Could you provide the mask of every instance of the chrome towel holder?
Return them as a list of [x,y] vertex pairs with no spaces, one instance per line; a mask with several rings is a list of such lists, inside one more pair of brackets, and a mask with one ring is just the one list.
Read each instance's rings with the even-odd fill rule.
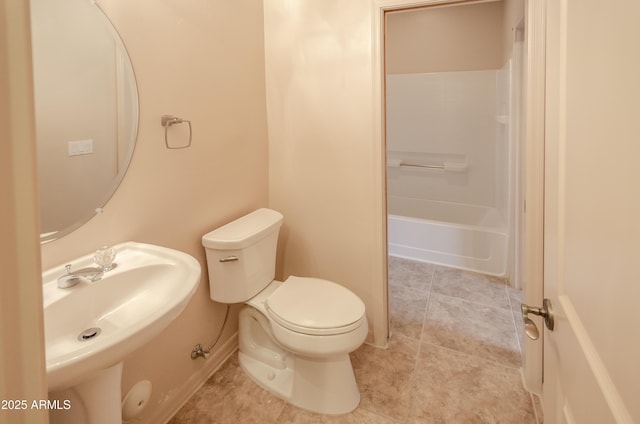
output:
[[[182,149],[187,148],[191,146],[192,138],[192,130],[191,121],[187,120],[170,115],[161,115],[161,124],[165,129],[165,145],[167,149]],[[168,128],[174,125],[183,123],[187,123],[189,130],[189,136],[187,144],[183,146],[175,147],[170,146],[168,139]]]

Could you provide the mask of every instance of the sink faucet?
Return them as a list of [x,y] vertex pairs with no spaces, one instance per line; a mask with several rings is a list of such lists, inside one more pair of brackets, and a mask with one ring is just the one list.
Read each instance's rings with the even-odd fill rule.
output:
[[71,272],[71,264],[66,265],[66,266],[67,273],[59,277],[57,281],[58,287],[63,289],[70,288],[78,284],[83,278],[93,282],[100,280],[108,269],[104,267],[87,267]]
[[100,280],[103,276],[105,272],[109,271],[117,266],[117,264],[113,262],[115,258],[116,254],[115,250],[108,246],[104,246],[97,250],[92,260],[99,266],[97,267],[87,267],[71,272],[71,264],[66,265],[66,273],[58,278],[57,283],[58,287],[64,289],[72,287],[78,284],[83,278],[88,279],[92,282]]

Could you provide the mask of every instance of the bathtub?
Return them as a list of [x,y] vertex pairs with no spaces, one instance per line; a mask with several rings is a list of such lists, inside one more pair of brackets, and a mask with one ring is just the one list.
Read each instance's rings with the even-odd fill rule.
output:
[[439,201],[425,200],[394,196],[388,196],[388,251],[390,255],[448,266],[503,277],[506,273],[508,238],[505,221],[496,208]]

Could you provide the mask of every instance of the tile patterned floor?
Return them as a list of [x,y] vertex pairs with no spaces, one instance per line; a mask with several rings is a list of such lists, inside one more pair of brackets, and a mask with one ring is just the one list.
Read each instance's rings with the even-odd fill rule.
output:
[[538,424],[531,395],[523,389],[519,370],[521,336],[517,309],[522,298],[519,292],[506,286],[501,279],[439,266],[390,257],[389,270],[389,295],[392,335],[387,350],[364,345],[350,355],[362,397],[360,406],[350,414],[339,416],[325,416],[304,411],[288,404],[258,387],[240,370],[236,353],[205,384],[172,419],[168,424],[251,423],[314,423],[420,424],[424,423],[461,424],[489,423],[512,424]]

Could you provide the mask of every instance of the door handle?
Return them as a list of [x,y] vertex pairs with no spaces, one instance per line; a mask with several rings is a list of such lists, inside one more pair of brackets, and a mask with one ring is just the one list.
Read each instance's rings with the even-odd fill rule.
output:
[[521,304],[521,311],[525,328],[525,334],[531,339],[536,341],[539,337],[539,331],[536,325],[528,316],[529,313],[540,316],[544,318],[545,325],[550,331],[554,331],[554,317],[552,309],[552,305],[550,299],[544,298],[542,308],[532,307],[525,304]]

